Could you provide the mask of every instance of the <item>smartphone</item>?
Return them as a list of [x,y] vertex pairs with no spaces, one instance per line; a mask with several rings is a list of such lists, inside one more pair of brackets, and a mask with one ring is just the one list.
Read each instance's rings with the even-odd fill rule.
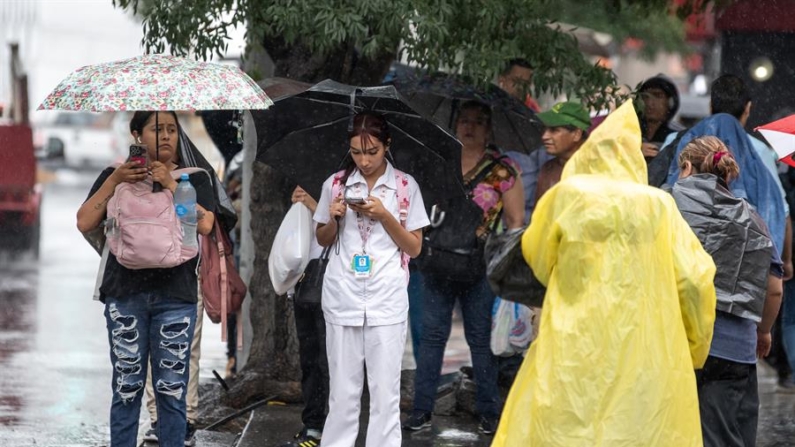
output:
[[129,149],[129,155],[127,161],[137,161],[140,165],[145,166],[148,164],[148,154],[146,145],[136,144],[132,144]]
[[367,203],[366,199],[365,198],[357,197],[345,197],[344,201],[345,201],[346,204],[351,205],[363,205]]

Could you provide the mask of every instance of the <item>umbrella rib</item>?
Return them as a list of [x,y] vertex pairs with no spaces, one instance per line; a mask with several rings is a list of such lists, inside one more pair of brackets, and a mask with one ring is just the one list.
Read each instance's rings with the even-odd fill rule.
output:
[[426,148],[434,157],[441,161],[445,161],[444,157],[443,157],[435,151],[429,147],[401,128],[393,123],[389,123],[390,127],[394,128],[411,140],[422,147]]

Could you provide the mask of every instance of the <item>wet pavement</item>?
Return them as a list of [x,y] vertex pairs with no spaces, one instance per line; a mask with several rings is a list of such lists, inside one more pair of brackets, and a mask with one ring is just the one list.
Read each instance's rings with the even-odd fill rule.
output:
[[[775,372],[766,365],[760,364],[759,370],[760,414],[757,442],[757,447],[788,447],[795,446],[795,393],[783,393],[777,390]],[[403,432],[403,447],[486,447],[490,445],[491,437],[477,433],[477,423],[471,416],[434,416],[431,428],[415,432]],[[273,405],[257,409],[250,418],[247,426],[243,433],[238,447],[264,447],[277,446],[291,438],[300,427],[301,406],[295,405]],[[365,447],[367,414],[363,414],[360,419],[359,434],[356,447]]]
[[[289,441],[300,428],[301,407],[296,405],[285,406],[275,405],[258,408],[251,417],[247,427],[244,431],[238,447],[267,447],[278,446],[282,443]],[[433,416],[433,427],[415,433],[403,432],[403,446],[420,447],[489,447],[492,437],[478,434],[477,429],[477,422],[471,417],[449,417]],[[365,447],[367,415],[362,415],[359,427],[359,436],[355,447]]]
[[[58,171],[44,189],[42,249],[39,261],[29,256],[12,256],[0,250],[0,447],[33,446],[104,446],[108,444],[107,418],[111,392],[110,385],[111,371],[102,305],[91,300],[99,258],[75,229],[75,213],[96,176],[95,172]],[[774,373],[765,364],[759,366],[761,403],[758,447],[795,446],[795,394],[777,393]],[[291,438],[300,426],[300,405],[283,406],[273,405],[257,409],[250,418],[239,446],[275,446]],[[490,438],[477,434],[475,421],[471,416],[453,417],[435,416],[433,428],[416,433],[405,433],[403,445],[419,447],[432,446],[488,446]],[[207,323],[202,341],[201,379],[203,384],[212,381],[212,369],[222,371],[225,363],[224,345],[220,340],[220,326]],[[456,324],[446,353],[445,372],[455,371],[470,361],[460,324]],[[200,432],[197,445],[209,447],[234,445],[234,435]],[[366,418],[363,414],[358,445],[363,445]],[[407,350],[403,367],[413,368],[411,353]],[[148,427],[148,417],[143,409],[140,420],[142,430]]]

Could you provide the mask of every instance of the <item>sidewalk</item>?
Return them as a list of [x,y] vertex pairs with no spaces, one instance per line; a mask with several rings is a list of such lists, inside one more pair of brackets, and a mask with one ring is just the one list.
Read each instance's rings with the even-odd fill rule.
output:
[[[276,447],[289,440],[301,427],[300,416],[302,405],[269,405],[257,409],[251,414],[237,444],[229,440],[229,433],[223,438],[210,438],[208,432],[198,431],[196,445],[206,447]],[[792,446],[791,436],[795,431],[795,394],[777,391],[776,372],[761,360],[758,365],[760,408],[757,443],[758,447]],[[445,416],[434,415],[433,427],[419,432],[403,432],[403,446],[420,447],[442,446],[449,447],[485,447],[490,445],[491,437],[477,433],[477,422],[469,415]],[[471,365],[469,350],[464,338],[463,325],[460,318],[455,318],[445,354],[443,374],[459,371],[462,366]],[[364,446],[368,415],[365,407],[360,418],[359,437],[356,447]],[[415,369],[410,338],[404,352],[403,369]]]
[[[795,428],[795,416],[792,410],[795,406],[795,394],[777,392],[775,371],[761,361],[758,367],[760,410],[757,443],[758,447],[781,447],[793,445],[791,436]],[[237,446],[238,447],[276,447],[289,440],[300,428],[301,405],[261,407],[252,414]],[[486,447],[490,445],[491,437],[478,434],[476,421],[468,416],[434,416],[432,428],[416,432],[403,432],[403,447],[431,447],[435,446],[456,447]],[[359,436],[355,447],[364,447],[367,415],[363,414],[360,420]]]
[[[300,417],[302,407],[297,404],[287,406],[268,406],[258,409],[253,413],[237,447],[276,447],[285,442],[291,440],[293,435],[301,428]],[[403,446],[420,447],[430,447],[442,445],[446,447],[488,447],[491,442],[491,436],[480,435],[477,431],[477,423],[472,417],[456,417],[434,416],[432,428],[416,432],[409,432],[403,431]],[[359,436],[355,447],[364,447],[367,427],[367,415],[363,414],[360,420],[359,429]]]
[[[251,415],[237,447],[275,447],[290,440],[301,427],[301,405],[269,405],[255,410]],[[434,415],[433,420],[433,427],[419,432],[403,432],[403,446],[426,447],[442,445],[446,447],[488,447],[491,442],[491,436],[485,436],[478,433],[476,420],[471,416],[444,416]],[[462,366],[471,365],[470,351],[464,337],[463,323],[459,315],[455,315],[452,326],[450,338],[446,347],[442,373],[446,374],[459,371]],[[403,357],[403,369],[415,369],[411,340],[409,335]],[[359,434],[356,447],[364,446],[368,415],[365,406],[360,417]]]

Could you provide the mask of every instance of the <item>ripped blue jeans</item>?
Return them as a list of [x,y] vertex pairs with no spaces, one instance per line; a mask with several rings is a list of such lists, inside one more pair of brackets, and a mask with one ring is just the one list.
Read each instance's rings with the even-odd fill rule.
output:
[[190,350],[196,317],[196,304],[152,293],[146,293],[118,298],[106,297],[105,311],[113,370],[112,385],[113,395],[110,414],[111,447],[135,447],[137,443],[141,401],[147,376],[147,369],[151,364],[158,416],[157,428],[160,447],[183,447],[186,429],[186,398],[189,369]]

